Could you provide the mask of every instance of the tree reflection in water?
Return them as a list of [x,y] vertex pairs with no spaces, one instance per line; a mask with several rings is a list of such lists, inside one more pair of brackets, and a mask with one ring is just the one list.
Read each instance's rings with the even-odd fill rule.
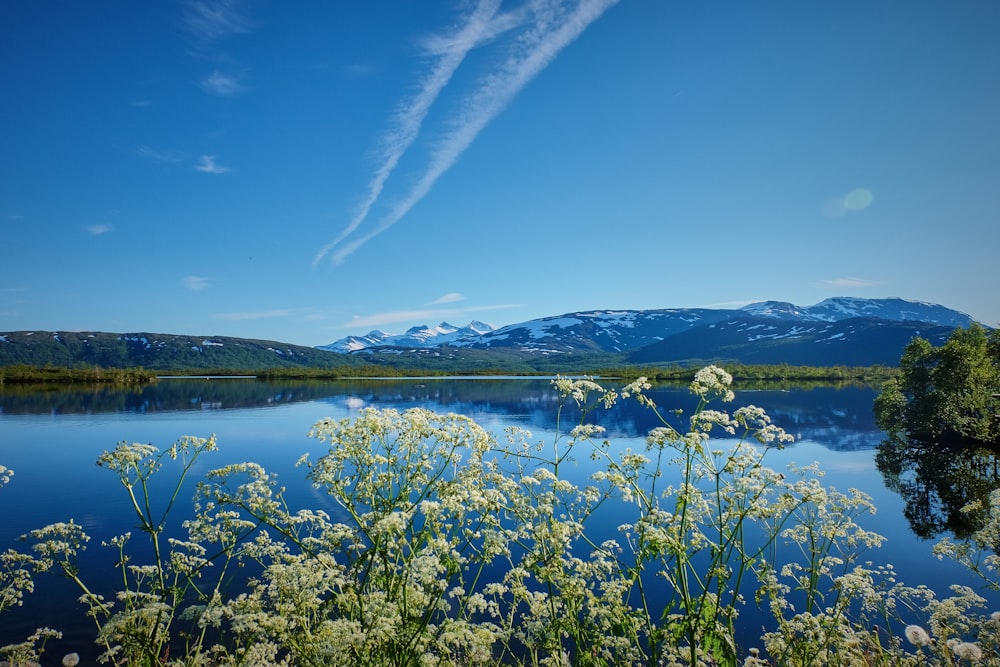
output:
[[[922,442],[899,435],[891,435],[877,446],[875,462],[885,481],[886,487],[900,495],[905,502],[904,514],[914,534],[927,540],[950,532],[958,540],[965,539],[982,526],[988,509],[990,492],[1000,487],[1000,453],[998,449],[967,441]],[[967,506],[977,501],[977,505],[971,509]]]

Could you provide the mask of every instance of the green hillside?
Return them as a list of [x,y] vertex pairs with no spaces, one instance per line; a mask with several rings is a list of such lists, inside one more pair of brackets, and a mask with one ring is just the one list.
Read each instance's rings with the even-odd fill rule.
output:
[[366,360],[309,347],[269,341],[227,337],[200,337],[169,334],[129,333],[19,331],[0,334],[0,366],[23,364],[37,366],[124,368],[140,367],[153,370],[266,369],[274,368],[309,367],[327,368],[365,365]]

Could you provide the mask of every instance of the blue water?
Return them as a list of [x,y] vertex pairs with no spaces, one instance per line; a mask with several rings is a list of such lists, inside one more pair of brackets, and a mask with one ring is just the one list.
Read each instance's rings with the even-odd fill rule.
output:
[[[164,449],[182,435],[217,436],[219,451],[202,457],[180,498],[191,499],[197,478],[215,467],[252,460],[278,475],[293,508],[333,509],[332,502],[304,481],[305,471],[293,466],[302,454],[323,455],[323,445],[306,434],[318,419],[350,417],[363,407],[419,407],[468,415],[498,435],[508,426],[527,428],[536,440],[553,441],[557,399],[548,381],[512,379],[429,379],[283,384],[258,382],[254,380],[166,380],[136,391],[82,391],[29,395],[0,391],[0,463],[16,471],[12,481],[0,490],[0,549],[17,545],[17,536],[52,522],[75,519],[93,538],[80,562],[83,574],[99,588],[112,573],[113,554],[100,541],[131,529],[136,540],[136,519],[113,473],[95,467],[97,457],[120,441],[151,443]],[[765,407],[779,425],[798,437],[794,445],[768,454],[767,464],[773,468],[819,461],[826,485],[843,490],[854,487],[872,496],[879,513],[863,520],[864,527],[888,537],[886,545],[868,556],[875,563],[893,563],[900,580],[912,585],[924,582],[944,594],[949,583],[979,584],[959,566],[932,557],[933,539],[918,539],[905,515],[907,500],[886,486],[886,477],[876,467],[874,453],[884,437],[871,420],[871,403],[876,393],[868,388],[737,392],[736,406],[750,403]],[[0,620],[0,645],[20,640],[39,625],[62,629],[67,635],[54,652],[75,650],[94,656],[92,622],[84,617],[77,591],[69,582],[50,575],[39,577],[37,591],[22,608],[9,611]],[[643,435],[658,422],[649,412],[621,406],[599,418],[616,447],[643,450]],[[651,392],[659,406],[693,408],[694,402],[684,389],[668,388]],[[750,612],[742,624],[751,636],[761,621]],[[585,480],[590,462],[582,452],[578,464],[581,482]],[[191,503],[182,501],[175,519],[177,527]],[[906,469],[901,479],[915,481],[918,471]]]

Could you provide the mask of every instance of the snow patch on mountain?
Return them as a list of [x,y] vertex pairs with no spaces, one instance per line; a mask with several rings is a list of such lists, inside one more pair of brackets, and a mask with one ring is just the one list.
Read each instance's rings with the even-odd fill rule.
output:
[[782,319],[787,319],[791,318],[800,319],[800,318],[811,319],[805,309],[787,302],[775,301],[763,301],[765,302],[751,303],[741,308],[740,310],[755,316],[764,317],[774,317]]
[[558,317],[530,322],[519,326],[527,331],[532,338],[537,340],[556,335],[560,333],[551,330],[553,327],[561,329],[568,329],[582,323],[581,319],[573,317]]
[[495,331],[495,326],[475,320],[463,327],[457,327],[446,322],[442,322],[436,326],[413,326],[403,334],[395,335],[379,330],[374,330],[363,336],[349,336],[323,346],[318,346],[319,349],[343,353],[353,352],[372,347],[402,347],[429,348],[454,344]]

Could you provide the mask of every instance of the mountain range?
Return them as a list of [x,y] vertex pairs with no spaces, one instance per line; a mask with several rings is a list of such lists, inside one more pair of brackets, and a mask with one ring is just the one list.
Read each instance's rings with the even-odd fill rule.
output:
[[343,338],[321,348],[366,355],[373,359],[397,356],[405,350],[446,350],[455,355],[458,349],[508,351],[545,356],[611,354],[629,364],[690,363],[714,360],[764,364],[783,363],[811,365],[896,365],[907,341],[919,335],[940,346],[956,327],[967,327],[974,321],[969,315],[940,305],[897,298],[873,299],[834,297],[808,307],[777,301],[756,302],[737,309],[681,308],[655,310],[593,310],[547,317],[494,329],[477,321],[462,329],[444,322],[437,327],[417,327],[398,337],[376,330],[366,336]]
[[0,332],[0,366],[15,364],[74,366],[85,364],[109,367],[142,367],[159,370],[239,369],[258,370],[279,367],[355,367],[368,364],[398,368],[456,372],[492,369],[513,372],[568,372],[620,365],[689,365],[709,362],[825,366],[897,365],[905,345],[916,335],[927,339],[940,346],[956,328],[973,324],[971,316],[940,305],[896,298],[870,299],[835,297],[807,307],[776,301],[753,303],[738,309],[678,308],[651,310],[595,310],[569,313],[496,328],[475,320],[462,328],[443,322],[436,326],[415,327],[398,336],[375,330],[364,336],[350,336],[316,348],[266,341],[228,337],[201,337],[145,333],[49,332]]

